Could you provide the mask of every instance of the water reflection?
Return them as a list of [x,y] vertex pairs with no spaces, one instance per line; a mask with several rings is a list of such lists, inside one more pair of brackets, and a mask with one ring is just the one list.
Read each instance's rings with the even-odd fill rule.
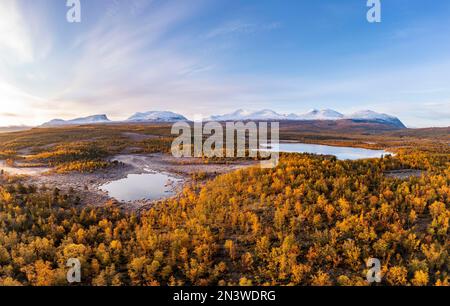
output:
[[[313,144],[295,143],[279,143],[279,151],[287,153],[307,153],[325,155],[331,155],[336,156],[339,160],[354,160],[370,158],[379,158],[384,155],[391,154],[392,156],[392,153],[382,150],[376,150],[360,148],[348,147],[342,147],[322,145]],[[272,147],[269,151],[274,149]]]
[[175,194],[175,186],[181,182],[182,180],[164,173],[158,173],[135,174],[130,174],[125,178],[115,181],[110,182],[100,187],[101,190],[108,192],[109,196],[115,198],[120,201],[133,201],[145,199],[150,200],[157,200],[169,197]]

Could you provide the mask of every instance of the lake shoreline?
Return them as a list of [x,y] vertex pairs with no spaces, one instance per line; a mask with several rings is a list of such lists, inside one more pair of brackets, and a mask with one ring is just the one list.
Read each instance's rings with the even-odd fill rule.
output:
[[[183,158],[179,159],[167,154],[159,153],[153,154],[124,154],[111,157],[109,161],[119,161],[118,165],[109,169],[101,170],[91,173],[81,173],[77,172],[63,173],[57,173],[51,172],[52,168],[45,168],[45,171],[28,171],[35,168],[30,167],[5,167],[0,164],[0,168],[9,174],[23,176],[26,183],[35,185],[39,187],[44,186],[48,188],[57,188],[65,193],[69,193],[71,189],[75,190],[80,199],[80,206],[103,206],[108,203],[112,203],[126,211],[139,211],[151,207],[162,201],[178,196],[184,187],[193,181],[193,176],[197,173],[206,173],[206,179],[211,179],[218,175],[230,172],[255,165],[258,162],[252,161],[234,161],[227,163],[206,163],[202,160],[197,158]],[[127,178],[130,175],[152,173],[166,173],[180,181],[173,186],[173,192],[170,196],[155,200],[144,199],[132,201],[120,201],[109,195],[108,192],[101,190],[101,186],[111,182]]]
[[[380,158],[387,155],[395,155],[395,153],[384,150],[377,150],[364,148],[345,146],[335,146],[323,144],[317,144],[293,141],[286,142],[281,140],[277,148],[280,153],[296,153],[303,154],[303,153],[320,155],[333,156],[340,160],[353,160],[373,158]],[[268,147],[267,151],[273,152],[276,149]]]
[[[0,168],[13,174],[27,176],[27,182],[40,186],[44,185],[51,188],[57,188],[64,192],[68,192],[73,189],[80,193],[80,205],[102,206],[109,202],[128,210],[135,211],[153,206],[158,202],[178,196],[183,188],[193,181],[193,176],[202,172],[205,181],[219,175],[248,167],[255,166],[260,162],[252,160],[217,162],[207,162],[202,159],[190,157],[176,158],[169,154],[156,153],[154,154],[120,154],[109,158],[110,162],[117,161],[117,166],[109,169],[97,171],[93,173],[79,173],[75,172],[60,174],[52,172],[50,168],[7,167],[6,163],[0,161]],[[156,199],[123,200],[117,199],[107,191],[102,189],[105,185],[129,178],[130,175],[142,175],[151,173],[166,174],[176,180],[167,196]],[[378,158],[382,155],[394,154],[383,150],[374,150],[354,147],[334,146],[318,144],[311,144],[295,141],[283,141],[279,144],[280,152],[291,153],[305,153],[330,156],[335,156],[339,159],[348,159],[352,160],[368,158]]]

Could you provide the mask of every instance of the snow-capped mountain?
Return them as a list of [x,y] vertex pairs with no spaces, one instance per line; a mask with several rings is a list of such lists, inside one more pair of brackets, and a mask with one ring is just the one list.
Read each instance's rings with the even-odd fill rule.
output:
[[219,115],[211,116],[205,120],[212,121],[226,121],[231,120],[229,121],[246,120],[300,120],[296,114],[289,114],[287,115],[278,113],[272,110],[266,109],[252,112],[252,111],[240,109],[234,112],[227,114],[223,115]]
[[396,117],[387,114],[379,113],[369,110],[365,110],[357,112],[344,117],[344,118],[356,121],[369,121],[381,123],[388,123],[398,127],[405,128],[405,125]]
[[369,110],[362,110],[364,111],[359,111],[346,116],[345,117],[349,119],[354,119],[369,120],[373,120],[380,119],[387,120],[395,118],[395,117],[385,114],[379,113]]
[[259,111],[253,112],[246,110],[240,109],[236,111],[228,114],[222,115],[217,115],[207,118],[208,121],[218,121],[239,120],[289,120],[288,116],[277,113],[274,111],[267,109]]
[[321,110],[313,109],[313,110],[305,114],[299,115],[298,118],[302,120],[337,120],[341,119],[345,116],[344,115],[338,112],[331,109],[327,109]]
[[242,118],[246,118],[252,114],[252,112],[246,110],[240,109],[234,112],[222,115],[214,115],[206,119],[206,120],[215,121],[220,121],[235,120],[235,118],[241,118],[238,120],[245,120]]
[[50,121],[43,124],[41,125],[45,127],[58,126],[77,125],[90,124],[94,124],[107,123],[111,122],[106,115],[102,114],[100,115],[95,115],[86,117],[78,118],[70,120],[54,119]]
[[187,118],[179,114],[173,112],[167,111],[148,111],[150,112],[139,113],[141,112],[136,113],[132,116],[125,121],[127,122],[168,122],[185,121],[188,119]]
[[[343,114],[331,109],[326,109],[320,110],[314,109],[306,113],[300,114],[290,113],[292,114],[281,114],[269,109],[254,111],[240,109],[224,115],[215,115],[205,119],[207,121],[246,121],[250,120],[261,121],[311,121],[320,120],[325,121],[350,120],[355,122],[374,123],[386,125],[397,128],[405,128],[404,124],[397,118],[393,116],[368,110],[362,111],[347,115]],[[151,111],[147,112],[138,112],[124,121],[116,121],[120,123],[170,122],[187,121],[189,120],[183,115],[168,111]],[[55,119],[43,124],[44,127],[91,124],[108,123],[113,122],[108,119],[106,115],[96,115],[87,117],[69,120]]]
[[329,109],[321,110],[313,110],[307,113],[298,115],[293,113],[291,114],[281,114],[269,109],[254,112],[240,109],[234,112],[228,114],[222,115],[211,116],[206,120],[216,121],[239,120],[334,120],[341,119],[345,116],[337,112]]
[[348,115],[343,114],[331,109],[327,109],[319,110],[315,109],[303,114],[281,114],[274,111],[266,109],[264,110],[254,112],[241,109],[228,114],[211,116],[205,120],[211,121],[234,121],[257,120],[289,120],[293,121],[295,120],[299,121],[330,120],[344,120],[363,121],[387,124],[401,128],[405,127],[401,121],[396,117],[368,110],[362,111]]

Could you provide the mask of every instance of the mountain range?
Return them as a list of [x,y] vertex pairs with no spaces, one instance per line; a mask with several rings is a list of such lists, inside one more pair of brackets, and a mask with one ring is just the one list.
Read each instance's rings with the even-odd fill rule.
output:
[[165,111],[148,111],[150,112],[139,113],[141,112],[136,113],[125,121],[129,122],[170,122],[183,121],[187,121],[187,118],[179,114],[173,112]]
[[211,116],[206,120],[216,121],[239,120],[335,120],[344,119],[344,115],[336,111],[329,109],[322,110],[318,110],[314,109],[307,113],[298,115],[293,113],[289,114],[281,114],[274,111],[267,109],[253,112],[246,110],[240,109],[236,111],[228,114],[222,115]]
[[107,123],[111,122],[106,115],[95,115],[91,116],[79,118],[69,120],[55,119],[52,120],[41,125],[44,127],[49,127],[62,126],[73,125],[94,124]]
[[[250,120],[259,121],[265,120],[268,121],[274,120],[285,121],[314,121],[318,120],[325,121],[348,120],[355,122],[369,122],[388,125],[397,128],[405,128],[405,125],[396,117],[387,114],[379,113],[369,110],[361,111],[346,115],[331,109],[327,109],[319,110],[315,109],[303,114],[281,114],[269,109],[254,111],[240,109],[234,112],[222,115],[216,115],[205,118],[205,121],[246,121]],[[115,122],[120,123],[134,123],[157,122],[165,122],[188,121],[185,116],[169,111],[148,111],[150,112],[136,113],[124,121],[112,121],[105,115],[97,115],[69,120],[55,119],[45,123],[41,126],[48,127],[74,125],[92,124],[111,123]]]
[[303,121],[326,120],[349,120],[357,122],[374,122],[384,124],[388,124],[400,128],[405,128],[405,125],[396,117],[387,114],[379,113],[369,110],[365,110],[346,115],[343,114],[331,109],[327,109],[319,110],[315,109],[303,114],[281,114],[268,109],[254,112],[241,109],[228,114],[209,117],[207,120],[214,121],[219,121],[256,120],[274,120]]
[[[134,114],[134,115],[123,121],[117,121],[118,123],[123,122],[131,123],[148,122],[166,122],[187,121],[187,118],[179,114],[167,111],[150,111],[142,113],[140,112]],[[113,123],[105,114],[99,114],[101,115],[96,115],[68,120],[54,119],[41,125],[43,127],[69,126],[73,125],[96,124]]]

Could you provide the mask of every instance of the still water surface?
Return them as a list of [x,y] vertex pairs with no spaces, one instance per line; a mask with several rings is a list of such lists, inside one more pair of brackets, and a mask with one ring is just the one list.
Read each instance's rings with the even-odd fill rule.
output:
[[354,160],[370,158],[379,158],[384,155],[391,154],[392,156],[392,153],[382,150],[376,150],[360,148],[348,147],[342,147],[322,145],[313,144],[295,143],[279,143],[279,151],[287,153],[307,153],[323,155],[332,155],[336,156],[340,160]]
[[169,197],[175,194],[174,187],[182,181],[182,180],[165,173],[158,173],[135,174],[130,174],[125,178],[115,181],[110,182],[104,185],[100,186],[100,189],[108,192],[109,196],[115,198],[120,201],[133,201],[146,199],[149,200],[157,200]]

